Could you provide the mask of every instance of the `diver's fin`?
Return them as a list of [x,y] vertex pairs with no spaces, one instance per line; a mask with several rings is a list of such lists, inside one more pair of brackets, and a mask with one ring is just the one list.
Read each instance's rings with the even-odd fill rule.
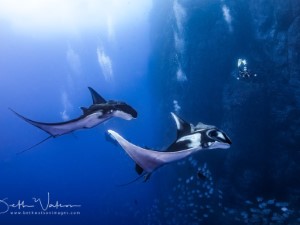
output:
[[92,96],[93,102],[93,104],[101,104],[106,103],[106,100],[97,93],[93,88],[89,87],[88,88]]
[[144,171],[142,167],[137,164],[135,164],[135,171],[139,174],[137,175],[141,175],[143,172]]
[[48,136],[48,137],[39,142],[28,148],[22,151],[17,153],[17,155],[23,154],[24,152],[28,151],[41,144],[49,139],[53,137],[54,136]]
[[174,119],[176,123],[177,129],[177,139],[183,136],[192,132],[194,128],[193,128],[191,124],[185,121],[175,114],[176,113],[171,112],[171,114]]
[[127,153],[135,162],[137,164],[141,167],[142,167],[145,172],[150,173],[157,169],[158,168],[168,163],[170,163],[184,158],[190,155],[195,152],[193,151],[196,149],[189,149],[180,151],[172,152],[162,152],[144,149],[129,142],[113,130],[108,130],[108,134],[118,142],[121,146]]

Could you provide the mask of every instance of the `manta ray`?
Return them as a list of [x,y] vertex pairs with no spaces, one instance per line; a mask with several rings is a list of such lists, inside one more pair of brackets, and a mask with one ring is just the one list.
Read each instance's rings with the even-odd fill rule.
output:
[[25,150],[21,152],[21,153],[30,149],[38,145],[51,138],[55,138],[62,135],[67,134],[80,129],[85,129],[94,127],[114,117],[118,117],[126,120],[130,120],[137,117],[137,111],[124,102],[111,100],[107,101],[102,97],[92,88],[88,87],[91,94],[93,100],[93,104],[87,108],[85,107],[81,107],[83,114],[77,118],[68,121],[55,123],[51,123],[39,122],[29,119],[23,116],[11,109],[9,109],[19,117],[30,124],[44,131],[50,135],[47,138]]
[[155,170],[165,165],[185,158],[201,150],[218,148],[225,149],[229,148],[232,143],[228,136],[225,133],[214,126],[201,123],[199,123],[195,126],[185,121],[173,113],[171,113],[174,120],[175,120],[177,128],[177,139],[164,151],[159,151],[143,148],[135,145],[129,142],[116,132],[112,130],[108,130],[108,134],[117,142],[136,163],[136,172],[143,177],[143,171],[145,175],[145,182]]

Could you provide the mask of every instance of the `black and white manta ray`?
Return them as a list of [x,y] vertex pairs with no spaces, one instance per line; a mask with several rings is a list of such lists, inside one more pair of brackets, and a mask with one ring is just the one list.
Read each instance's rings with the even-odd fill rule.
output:
[[145,170],[145,180],[147,180],[152,172],[165,165],[172,162],[180,160],[195,153],[200,151],[200,150],[220,148],[225,149],[230,147],[231,141],[225,133],[214,126],[198,123],[195,127],[191,124],[186,122],[173,113],[171,113],[176,123],[177,127],[177,137],[174,143],[169,146],[165,151],[156,151],[142,148],[131,143],[126,140],[120,135],[116,132],[112,130],[108,130],[108,132],[112,138],[116,140],[120,145],[135,162],[136,164],[136,171],[140,176]]
[[54,138],[62,135],[67,134],[80,129],[92,128],[109,119],[114,117],[118,117],[126,120],[130,120],[137,117],[137,112],[130,106],[124,102],[116,101],[111,100],[107,101],[102,97],[93,89],[90,87],[88,87],[92,96],[93,103],[89,108],[81,107],[83,114],[78,118],[63,122],[55,123],[47,123],[34,121],[23,116],[11,109],[14,113],[22,119],[34,126],[39,128],[46,132],[50,135],[45,139],[31,147],[21,152],[26,151],[38,145],[52,137]]

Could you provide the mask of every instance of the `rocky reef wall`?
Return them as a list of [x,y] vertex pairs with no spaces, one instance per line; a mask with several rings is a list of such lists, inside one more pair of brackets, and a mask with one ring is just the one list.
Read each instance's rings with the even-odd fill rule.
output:
[[[300,146],[300,23],[300,4],[298,0],[277,1],[263,0],[241,0],[237,1],[195,0],[167,0],[165,1],[153,1],[151,32],[152,53],[149,65],[149,78],[162,112],[176,111],[190,122],[195,123],[199,121],[214,124],[226,131],[233,141],[233,147],[226,153],[215,154],[212,161],[224,164],[220,169],[216,169],[217,180],[235,196],[255,196],[260,195],[283,198],[299,198]],[[250,69],[258,75],[255,79],[243,80],[238,80],[233,75],[236,71],[237,58],[246,58]],[[174,100],[180,106],[174,110]],[[168,127],[169,120],[162,127]]]

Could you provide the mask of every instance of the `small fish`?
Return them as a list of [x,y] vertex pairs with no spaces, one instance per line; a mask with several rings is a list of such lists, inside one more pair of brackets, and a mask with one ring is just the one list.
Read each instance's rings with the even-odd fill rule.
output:
[[197,173],[197,177],[201,180],[206,180],[207,178],[202,171],[198,171]]

